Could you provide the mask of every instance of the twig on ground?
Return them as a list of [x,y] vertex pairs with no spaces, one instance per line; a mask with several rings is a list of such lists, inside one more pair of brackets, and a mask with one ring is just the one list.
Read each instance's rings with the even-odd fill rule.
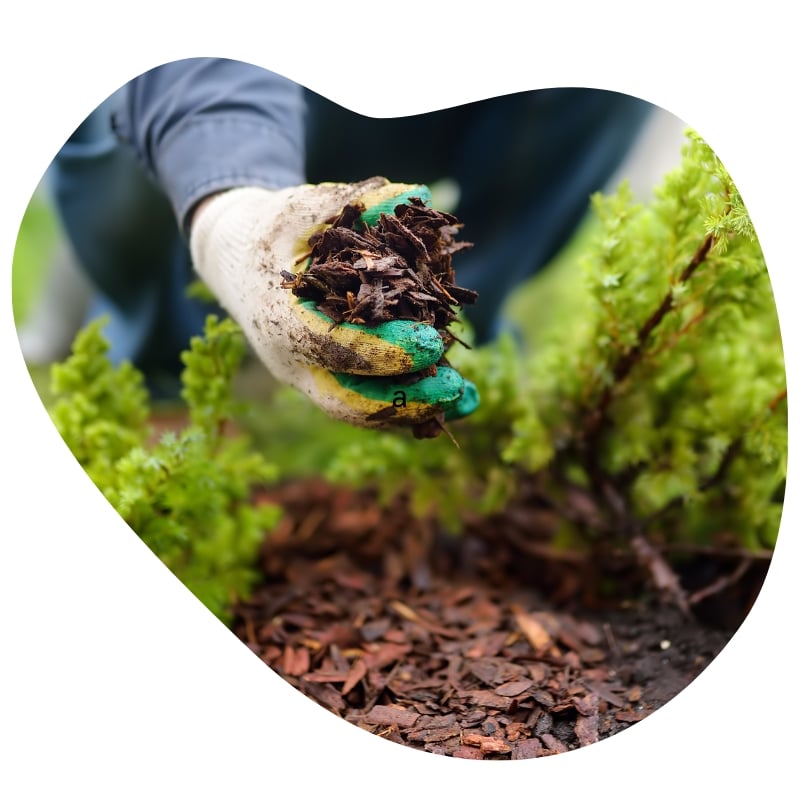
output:
[[736,569],[731,573],[721,577],[702,589],[695,591],[688,599],[689,605],[693,606],[710,597],[717,594],[734,585],[742,578],[753,564],[751,559],[746,558],[741,560]]

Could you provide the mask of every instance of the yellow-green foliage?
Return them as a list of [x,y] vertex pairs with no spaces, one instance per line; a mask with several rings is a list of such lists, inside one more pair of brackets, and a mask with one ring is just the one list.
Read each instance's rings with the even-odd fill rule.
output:
[[[450,530],[459,529],[464,510],[486,513],[498,507],[510,497],[514,485],[512,473],[500,462],[499,455],[512,439],[511,422],[524,413],[526,398],[520,390],[521,370],[511,338],[505,337],[494,347],[453,353],[451,363],[476,381],[482,402],[467,426],[462,423],[452,425],[459,447],[443,435],[435,439],[415,440],[406,435],[381,432],[368,437],[356,437],[352,443],[341,447],[327,468],[327,475],[331,480],[360,486],[377,484],[384,502],[401,489],[410,493],[413,510],[420,515],[435,513]],[[542,441],[543,459],[549,452],[549,444]]]
[[478,384],[484,404],[475,416],[452,427],[462,449],[445,441],[413,442],[403,437],[387,437],[343,451],[333,464],[330,475],[355,482],[379,482],[386,493],[410,489],[420,510],[435,511],[454,524],[466,507],[485,512],[504,503],[520,474],[532,478],[557,508],[567,501],[567,490],[585,492],[602,514],[571,524],[577,536],[625,535],[644,526],[667,538],[703,543],[724,532],[750,548],[773,546],[778,528],[787,455],[787,419],[784,364],[776,311],[763,255],[739,193],[722,164],[701,138],[689,133],[681,167],[666,177],[651,206],[636,205],[626,185],[613,195],[592,198],[599,229],[582,256],[583,284],[574,289],[588,294],[580,318],[564,318],[557,331],[525,358],[502,342],[471,353],[458,353],[457,366]]
[[93,322],[77,335],[70,358],[52,367],[52,387],[56,400],[50,414],[73,454],[124,520],[208,608],[225,621],[232,601],[247,595],[258,575],[255,567],[257,552],[265,532],[275,524],[279,511],[273,507],[251,505],[251,491],[255,485],[275,479],[275,470],[240,437],[227,436],[225,426],[237,410],[231,392],[231,381],[246,349],[239,327],[227,319],[221,322],[212,316],[208,318],[204,337],[195,337],[184,354],[183,391],[191,422],[178,433],[168,432],[152,443],[148,425],[149,405],[142,375],[127,362],[114,368],[107,358],[108,345],[102,335],[102,321]]

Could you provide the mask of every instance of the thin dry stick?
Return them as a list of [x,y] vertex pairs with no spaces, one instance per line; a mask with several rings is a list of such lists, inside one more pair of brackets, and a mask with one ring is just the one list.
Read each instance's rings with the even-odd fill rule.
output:
[[631,546],[641,566],[646,569],[654,583],[655,587],[661,592],[663,596],[676,605],[687,618],[692,618],[690,603],[678,577],[663,556],[647,539],[641,531],[632,536]]
[[727,588],[736,584],[746,573],[752,565],[753,560],[749,558],[745,558],[740,561],[736,569],[728,575],[722,576],[704,588],[693,593],[688,599],[689,604],[693,606],[710,597],[721,592]]

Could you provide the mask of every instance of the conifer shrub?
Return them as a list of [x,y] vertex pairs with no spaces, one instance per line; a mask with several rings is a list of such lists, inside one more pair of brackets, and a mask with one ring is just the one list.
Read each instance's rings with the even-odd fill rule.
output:
[[478,385],[483,404],[475,415],[452,426],[460,448],[445,440],[419,443],[400,436],[384,435],[341,448],[327,472],[332,480],[379,486],[384,499],[398,492],[408,492],[417,513],[432,514],[456,530],[466,510],[485,515],[509,502],[524,483],[558,514],[561,525],[554,538],[563,545],[610,553],[627,547],[656,574],[660,545],[725,546],[752,551],[774,547],[782,508],[787,456],[786,383],[777,314],[763,255],[743,201],[724,166],[700,136],[688,132],[680,167],[666,176],[650,205],[636,204],[626,183],[614,194],[591,199],[597,229],[582,258],[580,292],[587,293],[580,318],[566,317],[534,351],[523,356],[509,339],[471,351],[452,351],[449,360]]
[[258,579],[257,552],[265,534],[277,521],[280,510],[273,506],[252,504],[252,488],[275,479],[277,470],[250,446],[245,435],[231,435],[227,428],[239,410],[230,386],[246,350],[241,330],[231,321],[208,316],[204,336],[193,337],[190,347],[183,355],[182,391],[190,422],[178,432],[169,431],[154,439],[150,426],[150,399],[140,372],[126,362],[114,368],[107,357],[108,345],[102,334],[103,320],[92,322],[77,335],[71,355],[62,363],[52,365],[51,378],[54,401],[50,412],[55,425],[79,463],[119,514],[176,576],[220,619],[229,622],[231,603],[246,596]]
[[[79,462],[132,529],[213,612],[227,621],[232,601],[245,597],[258,578],[255,563],[260,542],[277,520],[279,509],[252,503],[252,488],[275,479],[282,453],[304,448],[304,436],[328,449],[314,466],[332,482],[376,489],[381,503],[403,493],[414,510],[456,533],[467,518],[484,517],[509,506],[523,494],[550,509],[559,526],[551,532],[554,546],[585,551],[600,568],[604,559],[628,552],[661,591],[687,610],[687,601],[664,554],[689,549],[769,555],[778,534],[787,464],[786,380],[777,314],[763,255],[743,201],[724,166],[700,136],[688,133],[681,166],[665,178],[650,205],[637,204],[624,183],[615,194],[593,196],[594,232],[581,257],[578,314],[566,315],[527,353],[508,336],[479,349],[452,348],[447,359],[478,385],[482,403],[474,415],[450,425],[458,446],[448,438],[418,440],[403,432],[349,430],[326,443],[326,425],[339,431],[345,426],[313,416],[316,410],[292,393],[289,424],[280,420],[282,392],[269,410],[271,464],[242,436],[229,436],[225,427],[243,411],[232,393],[232,380],[245,351],[244,339],[233,321],[208,318],[205,336],[195,338],[184,355],[183,394],[191,421],[182,431],[151,439],[150,408],[142,377],[131,365],[111,366],[99,321],[78,334],[70,358],[52,368],[53,421]],[[280,435],[283,429],[302,439],[288,444]],[[306,407],[312,424],[295,419]]]

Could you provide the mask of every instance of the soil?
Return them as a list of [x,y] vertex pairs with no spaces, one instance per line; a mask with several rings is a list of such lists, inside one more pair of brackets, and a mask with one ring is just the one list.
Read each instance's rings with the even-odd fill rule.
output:
[[718,579],[732,570],[726,560],[705,555],[681,565],[681,577],[690,587],[716,583],[722,588],[695,606],[690,619],[672,605],[659,603],[623,569],[600,577],[613,581],[614,592],[602,592],[603,581],[588,573],[586,562],[549,551],[522,549],[512,531],[536,526],[538,510],[521,504],[492,519],[469,522],[459,538],[442,533],[431,520],[415,520],[402,497],[383,509],[371,493],[333,487],[319,480],[297,481],[259,495],[260,502],[278,502],[286,510],[281,524],[264,542],[261,557],[264,581],[248,601],[238,605],[234,630],[243,641],[291,685],[343,720],[401,745],[452,757],[489,760],[522,759],[556,754],[590,744],[636,724],[678,694],[715,658],[745,617],[763,581],[767,565],[761,562],[733,582]]

